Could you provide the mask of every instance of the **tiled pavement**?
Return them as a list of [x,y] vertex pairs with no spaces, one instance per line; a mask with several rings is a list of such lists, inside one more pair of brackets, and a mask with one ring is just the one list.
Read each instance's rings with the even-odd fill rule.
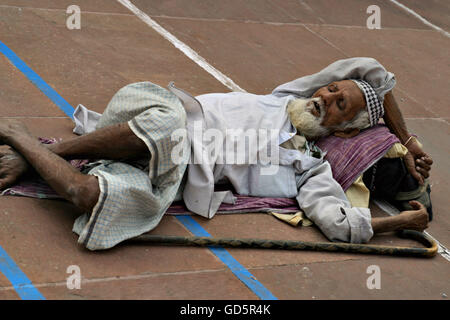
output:
[[[354,56],[372,56],[397,75],[398,85],[394,92],[411,131],[417,134],[435,161],[432,172],[434,219],[427,231],[445,246],[450,247],[450,220],[448,209],[450,136],[449,55],[450,44],[448,38],[388,1],[239,0],[225,1],[156,1],[134,0],[133,4],[247,91],[261,94],[270,92],[277,85],[316,71],[337,59]],[[193,94],[230,91],[118,2],[106,0],[33,0],[0,0],[0,39],[74,107],[80,103],[101,113],[116,90],[129,83],[148,80],[165,86],[170,80]],[[66,202],[10,197],[0,198],[0,245],[46,299],[258,299],[257,294],[244,285],[209,249],[134,245],[121,245],[104,252],[89,252],[76,244],[77,236],[71,232],[73,220],[80,212]],[[242,249],[227,249],[255,278],[279,299],[441,299],[450,294],[450,263],[439,255],[431,259],[388,257],[330,253],[269,251]],[[73,126],[71,120],[2,55],[0,55],[0,117],[21,117],[36,136],[69,138]],[[261,214],[218,216],[211,220],[195,217],[196,221],[213,236],[255,237],[281,239],[326,240],[315,228],[294,228]],[[447,32],[450,8],[447,1],[430,1],[400,0],[404,4]],[[154,234],[189,235],[189,231],[175,217],[166,216]],[[66,8],[74,3],[82,9],[82,30],[67,30],[66,25]],[[81,290],[70,290],[66,287],[67,269],[71,264],[80,266],[83,280]],[[376,3],[381,9],[381,30],[368,30],[366,7]],[[379,265],[382,277],[381,290],[368,290],[366,268],[371,265]],[[0,272],[0,299],[20,299],[9,279]],[[389,234],[374,238],[373,242],[383,244],[414,244]]]

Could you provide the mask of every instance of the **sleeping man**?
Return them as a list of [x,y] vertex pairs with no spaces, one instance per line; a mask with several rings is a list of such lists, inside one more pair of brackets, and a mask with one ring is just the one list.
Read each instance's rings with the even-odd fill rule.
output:
[[[4,145],[0,152],[0,190],[14,184],[30,166],[59,194],[86,213],[76,219],[73,229],[79,236],[79,243],[91,250],[107,249],[125,240],[149,231],[156,227],[173,200],[182,199],[190,211],[211,219],[223,202],[230,203],[234,200],[231,190],[219,191],[214,187],[224,182],[232,186],[236,193],[250,196],[295,198],[307,217],[314,222],[330,240],[357,243],[366,243],[377,233],[406,229],[424,230],[428,223],[428,215],[424,206],[418,202],[411,201],[412,209],[391,217],[371,218],[370,209],[351,207],[342,188],[333,178],[329,163],[323,159],[324,153],[313,142],[323,136],[353,137],[362,130],[376,125],[382,116],[391,130],[409,150],[404,160],[409,172],[421,183],[428,177],[432,160],[409,134],[391,92],[395,84],[395,77],[375,60],[370,58],[351,58],[337,61],[315,74],[303,77],[278,87],[269,95],[259,95],[238,92],[206,94],[195,98],[169,84],[169,91],[147,81],[129,85],[117,91],[96,125],[96,130],[70,140],[46,146],[30,135],[24,125],[16,121],[0,120],[0,140]],[[86,170],[79,172],[68,163],[67,159],[97,159]],[[244,147],[236,152],[236,145]]]

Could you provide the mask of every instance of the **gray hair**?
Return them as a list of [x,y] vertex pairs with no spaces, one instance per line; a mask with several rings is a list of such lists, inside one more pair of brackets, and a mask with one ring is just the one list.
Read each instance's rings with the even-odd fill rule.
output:
[[361,110],[352,120],[344,122],[338,126],[337,127],[336,129],[341,130],[351,129],[356,128],[362,130],[370,127],[371,126],[369,116],[369,114],[367,110]]

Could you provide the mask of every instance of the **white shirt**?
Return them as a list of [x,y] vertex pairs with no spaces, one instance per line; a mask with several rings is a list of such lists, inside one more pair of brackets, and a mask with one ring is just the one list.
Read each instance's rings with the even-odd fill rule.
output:
[[243,164],[218,163],[218,157],[208,158],[209,162],[194,163],[193,159],[205,157],[205,142],[202,136],[194,133],[194,121],[188,121],[188,135],[191,140],[192,150],[191,162],[187,170],[187,179],[183,193],[183,199],[188,209],[193,212],[212,219],[222,202],[233,203],[232,191],[214,191],[214,185],[225,178],[231,183],[238,194],[251,196],[296,198],[303,211],[330,239],[351,242],[367,242],[372,236],[370,209],[364,208],[352,208],[341,187],[333,178],[329,164],[321,158],[316,158],[297,150],[285,149],[279,145],[297,133],[290,122],[286,110],[287,104],[294,96],[277,97],[273,95],[258,95],[234,92],[224,94],[208,94],[195,97],[203,109],[203,119],[199,120],[204,130],[215,129],[222,133],[225,145],[228,138],[227,129],[257,130],[262,129],[271,129],[278,130],[276,145],[279,153],[279,164],[275,174],[261,174],[261,170],[269,166],[252,162],[249,156]]

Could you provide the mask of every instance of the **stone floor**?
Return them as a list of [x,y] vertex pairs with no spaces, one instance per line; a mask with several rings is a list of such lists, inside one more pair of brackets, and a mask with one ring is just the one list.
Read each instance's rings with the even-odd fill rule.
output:
[[[434,29],[392,2],[377,0],[352,0],[332,1],[302,0],[159,1],[131,0],[134,5],[244,90],[259,94],[269,93],[277,85],[317,71],[337,59],[356,56],[373,56],[396,75],[398,83],[394,91],[410,131],[416,133],[435,162],[431,173],[433,203],[435,218],[427,231],[445,247],[450,247],[450,218],[448,214],[450,179],[450,107],[449,23],[450,5],[448,1],[399,0],[406,6],[440,29]],[[125,244],[103,252],[89,252],[77,244],[77,236],[71,232],[74,219],[81,212],[66,202],[3,196],[0,200],[0,245],[9,257],[0,259],[0,299],[22,299],[20,277],[5,271],[12,262],[37,292],[32,298],[59,299],[266,299],[268,293],[279,299],[446,299],[450,292],[450,264],[444,253],[430,259],[298,251],[294,252],[250,249],[225,249],[243,270],[250,272],[256,290],[235,273],[230,262],[224,262],[209,248],[173,247]],[[113,94],[126,84],[147,80],[165,86],[171,81],[195,95],[210,92],[229,92],[228,88],[119,2],[110,0],[0,0],[0,41],[10,49],[73,107],[80,104],[102,113]],[[22,118],[35,136],[71,138],[73,125],[71,119],[21,72],[4,54],[0,54],[0,118]],[[295,228],[262,214],[219,215],[211,220],[194,217],[200,228],[217,237],[248,237],[318,241],[327,240],[316,228]],[[185,224],[174,216],[165,216],[153,234],[191,235]],[[66,27],[67,7],[75,4],[81,8],[81,30],[70,30]],[[365,10],[372,4],[378,5],[381,13],[381,30],[370,30],[365,26],[369,15]],[[79,266],[82,278],[81,289],[67,288],[67,268],[72,265]],[[367,268],[373,265],[379,266],[381,273],[381,289],[368,289],[366,283],[369,276]],[[416,244],[388,234],[374,237],[373,244],[412,245]],[[375,215],[386,214],[371,204]]]

